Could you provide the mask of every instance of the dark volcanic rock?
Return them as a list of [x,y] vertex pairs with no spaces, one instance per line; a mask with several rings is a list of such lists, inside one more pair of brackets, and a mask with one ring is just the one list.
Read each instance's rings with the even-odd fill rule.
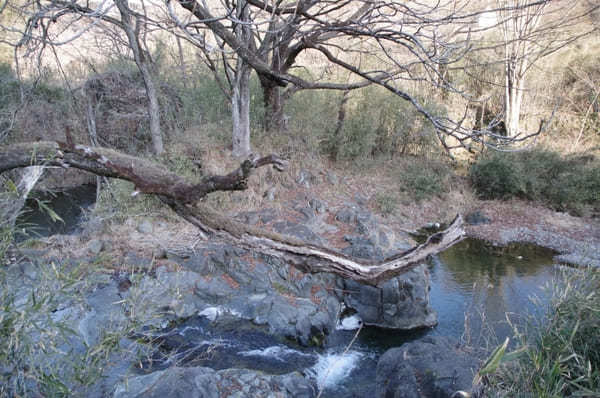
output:
[[456,391],[471,391],[473,378],[479,366],[479,359],[462,348],[454,341],[446,337],[438,336],[430,336],[417,341],[407,343],[401,347],[388,350],[380,359],[377,366],[377,397],[385,398],[389,397],[418,398],[451,398]]
[[336,220],[341,222],[350,224],[355,222],[357,218],[357,215],[355,210],[349,207],[346,207],[336,212],[335,218]]
[[348,292],[344,297],[345,304],[349,307],[355,309],[365,324],[388,328],[401,329],[405,330],[424,327],[430,327],[437,324],[437,316],[429,304],[429,288],[430,282],[428,269],[426,265],[421,265],[400,276],[386,282],[380,287],[367,286],[351,280],[345,280],[344,290]]
[[322,244],[322,239],[314,232],[308,227],[304,225],[288,221],[279,221],[281,222],[276,222],[273,226],[276,231],[282,234],[296,237],[310,243],[317,244]]
[[309,398],[316,396],[316,387],[308,380],[295,373],[278,376],[265,375],[260,372],[241,369],[229,369],[218,371],[203,367],[194,367],[188,368],[172,367],[165,370],[131,378],[124,383],[118,385],[113,396],[115,398],[143,397],[147,398],[180,397],[218,398],[233,397],[265,397],[269,396],[286,397]]
[[489,224],[492,221],[480,211],[475,211],[470,213],[465,216],[465,222],[468,224],[473,225]]

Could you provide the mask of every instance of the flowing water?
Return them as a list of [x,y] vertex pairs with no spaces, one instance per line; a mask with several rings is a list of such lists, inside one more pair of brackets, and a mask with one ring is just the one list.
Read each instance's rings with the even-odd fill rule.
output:
[[[552,281],[556,271],[552,259],[554,252],[532,245],[516,244],[505,247],[495,247],[478,240],[467,239],[430,260],[431,286],[430,301],[438,315],[439,323],[435,328],[406,332],[364,326],[356,338],[356,330],[351,330],[354,319],[345,319],[343,327],[330,335],[324,348],[304,348],[269,335],[265,329],[233,316],[225,323],[220,315],[217,328],[206,316],[193,317],[152,337],[155,342],[161,342],[161,350],[151,363],[146,363],[146,370],[163,368],[173,363],[195,366],[207,366],[217,369],[236,367],[254,369],[273,374],[280,374],[296,371],[315,379],[318,385],[324,389],[323,397],[364,397],[374,393],[377,360],[386,350],[431,334],[455,337],[474,346],[496,344],[513,333],[506,320],[508,315],[514,323],[522,322],[529,314],[540,315],[540,306],[533,305],[532,298],[542,303],[549,301],[543,286]],[[44,214],[32,212],[19,220],[42,226],[36,231],[44,236],[54,233],[68,233],[76,230],[82,207],[89,206],[93,201],[94,189],[89,187],[80,191],[70,192],[52,200],[51,207],[67,222],[63,224],[52,223]]]
[[540,307],[535,305],[534,301],[545,303],[548,299],[544,286],[553,280],[556,270],[552,263],[553,252],[533,245],[513,245],[506,247],[495,247],[478,240],[467,239],[436,257],[429,264],[432,279],[431,304],[438,314],[439,324],[435,328],[406,332],[364,326],[349,349],[357,330],[344,330],[352,327],[353,319],[345,319],[344,326],[329,336],[325,347],[321,349],[302,348],[289,342],[276,339],[261,328],[232,317],[230,324],[220,322],[217,328],[204,316],[192,318],[163,334],[160,339],[165,357],[156,361],[165,367],[174,362],[182,364],[207,366],[217,369],[236,367],[248,368],[276,374],[298,371],[316,380],[317,384],[324,389],[323,397],[366,397],[374,392],[377,360],[387,350],[430,334],[450,336],[475,346],[497,344],[513,333],[505,319],[508,315],[514,323],[523,322],[528,315],[540,315]]

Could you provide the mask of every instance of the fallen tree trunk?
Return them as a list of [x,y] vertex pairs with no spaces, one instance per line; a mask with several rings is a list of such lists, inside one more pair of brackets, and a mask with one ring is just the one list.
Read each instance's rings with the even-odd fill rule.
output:
[[421,263],[429,256],[440,252],[458,242],[464,237],[462,219],[459,215],[446,230],[432,235],[426,242],[407,251],[388,258],[381,262],[358,261],[331,249],[310,244],[296,238],[241,223],[214,211],[198,201],[211,192],[222,191],[243,190],[247,188],[248,180],[253,170],[261,166],[272,165],[282,172],[287,162],[273,155],[261,158],[254,157],[244,161],[239,168],[226,175],[206,177],[196,184],[191,184],[178,175],[153,162],[105,148],[74,145],[57,142],[37,142],[9,146],[0,149],[0,173],[13,169],[37,165],[73,167],[102,176],[124,179],[133,182],[137,191],[156,195],[180,216],[214,239],[224,239],[236,245],[280,258],[302,271],[308,273],[329,272],[364,283],[375,285],[407,271]]

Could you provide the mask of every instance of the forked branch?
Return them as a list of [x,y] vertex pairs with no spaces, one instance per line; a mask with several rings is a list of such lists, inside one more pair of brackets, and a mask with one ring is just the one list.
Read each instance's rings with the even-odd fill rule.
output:
[[329,272],[364,283],[375,285],[407,271],[421,263],[429,256],[444,250],[463,239],[464,233],[461,216],[457,216],[448,229],[431,236],[425,243],[407,251],[388,258],[381,262],[357,260],[325,247],[309,244],[299,239],[241,223],[214,211],[198,200],[212,192],[221,191],[243,190],[247,188],[248,179],[255,168],[270,165],[282,172],[288,163],[274,155],[259,158],[254,156],[244,161],[237,169],[226,175],[206,177],[196,184],[189,183],[180,176],[153,162],[105,148],[66,144],[55,142],[37,142],[9,146],[0,149],[0,173],[8,170],[36,165],[42,165],[78,168],[98,175],[132,181],[139,192],[157,195],[178,214],[214,239],[223,239],[241,247],[277,257],[304,272],[311,273]]

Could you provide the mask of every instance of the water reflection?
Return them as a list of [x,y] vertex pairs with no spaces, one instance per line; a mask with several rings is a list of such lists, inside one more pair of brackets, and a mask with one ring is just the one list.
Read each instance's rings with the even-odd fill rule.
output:
[[503,247],[494,247],[480,240],[467,239],[442,253],[431,261],[432,282],[431,299],[432,306],[438,312],[439,324],[433,333],[458,337],[462,336],[467,326],[467,335],[475,345],[481,340],[496,336],[499,340],[512,335],[511,327],[505,322],[507,312],[515,322],[541,310],[532,303],[530,298],[536,296],[545,301],[547,293],[543,288],[545,284],[552,280],[557,271],[552,267],[554,251],[529,244],[514,244]]

